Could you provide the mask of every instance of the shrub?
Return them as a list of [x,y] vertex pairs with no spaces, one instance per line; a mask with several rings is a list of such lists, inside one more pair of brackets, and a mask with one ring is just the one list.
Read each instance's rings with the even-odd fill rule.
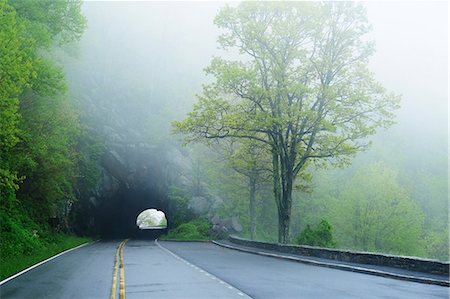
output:
[[0,280],[5,278],[64,250],[68,249],[89,241],[89,239],[53,233],[48,226],[36,223],[27,216],[25,211],[13,210],[7,211],[0,207],[0,234],[1,238],[0,247]]
[[207,240],[211,239],[210,233],[211,225],[207,219],[199,218],[200,219],[195,219],[188,222],[180,224],[179,226],[174,229],[170,230],[167,235],[162,237],[161,239],[166,240]]
[[309,224],[300,234],[295,241],[296,244],[305,245],[324,247],[330,247],[332,248],[336,246],[336,243],[333,238],[332,232],[333,228],[329,222],[323,219],[322,219],[319,224],[312,228]]

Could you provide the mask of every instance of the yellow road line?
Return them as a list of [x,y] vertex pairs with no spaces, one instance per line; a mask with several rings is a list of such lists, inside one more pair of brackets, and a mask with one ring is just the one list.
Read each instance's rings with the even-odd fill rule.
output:
[[118,260],[119,252],[121,245],[123,241],[119,244],[117,251],[116,249],[116,252],[114,265],[114,269],[112,286],[110,299],[115,299],[117,278],[118,266]]
[[120,279],[119,298],[121,299],[125,299],[125,284],[124,272],[123,253],[123,249],[125,245],[125,243],[129,240],[127,239],[122,243],[122,247],[120,251]]
[[119,260],[120,262],[120,281],[119,298],[121,299],[125,299],[125,288],[124,275],[123,254],[123,248],[128,239],[121,241],[116,251],[114,267],[113,281],[111,291],[111,295],[110,299],[115,299],[116,297],[117,282],[117,278],[119,267]]

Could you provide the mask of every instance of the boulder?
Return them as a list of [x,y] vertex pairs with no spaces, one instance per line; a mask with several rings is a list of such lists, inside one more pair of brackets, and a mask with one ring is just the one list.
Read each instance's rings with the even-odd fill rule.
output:
[[207,198],[202,196],[195,196],[189,201],[188,205],[188,209],[192,212],[197,216],[200,216],[205,214],[208,212],[210,204]]
[[226,235],[238,233],[242,231],[242,226],[239,221],[237,217],[234,216],[226,218],[221,219],[219,216],[216,215],[210,219],[213,225],[212,230],[212,235],[217,236],[224,236]]

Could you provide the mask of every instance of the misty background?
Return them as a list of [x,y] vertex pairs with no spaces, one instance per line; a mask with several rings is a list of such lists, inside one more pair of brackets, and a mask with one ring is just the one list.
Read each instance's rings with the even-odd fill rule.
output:
[[[96,207],[104,207],[111,215],[115,213],[106,202],[117,203],[122,197],[116,195],[136,192],[132,197],[143,199],[150,194],[165,200],[177,192],[189,193],[188,208],[195,213],[221,217],[238,217],[246,232],[248,222],[245,186],[239,185],[239,176],[226,166],[217,153],[197,145],[182,147],[178,137],[171,134],[171,122],[184,118],[191,109],[203,84],[209,80],[203,71],[213,57],[231,55],[217,50],[216,38],[219,32],[213,23],[215,15],[225,2],[84,2],[83,11],[89,25],[80,42],[69,46],[59,53],[59,61],[65,68],[71,99],[81,108],[80,117],[92,136],[105,142],[107,155],[100,163],[103,169],[101,181],[89,197],[90,204]],[[345,185],[358,175],[388,168],[395,174],[397,182],[420,211],[407,215],[423,215],[419,235],[434,248],[419,249],[409,253],[448,260],[448,4],[444,2],[366,2],[369,23],[374,26],[369,38],[376,40],[376,51],[371,60],[370,66],[376,77],[389,91],[403,96],[396,124],[374,136],[371,150],[357,155],[351,166],[343,169],[313,170],[312,193],[302,194],[298,192],[292,219],[292,235],[298,234],[309,224],[315,224],[325,217],[335,227],[337,242],[344,247],[351,247],[338,232],[345,226],[339,219],[351,217],[344,212],[336,214],[340,204],[332,194],[345,194]],[[269,184],[259,192],[260,239],[276,239],[276,211]],[[370,181],[368,174],[364,179]]]

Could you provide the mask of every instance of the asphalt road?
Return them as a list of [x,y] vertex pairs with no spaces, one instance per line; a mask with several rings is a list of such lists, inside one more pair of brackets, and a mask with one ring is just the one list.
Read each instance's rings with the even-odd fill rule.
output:
[[110,294],[112,280],[114,261],[117,246],[120,241],[112,241],[110,242],[97,242],[67,253],[40,266],[4,284],[0,288],[0,298],[16,298],[20,299],[31,298],[59,298],[63,299],[68,298],[108,298]]
[[[120,240],[105,242],[98,242],[67,253],[15,278],[0,287],[0,298],[16,298],[20,299],[31,298],[59,299],[72,298],[110,298],[112,285],[116,250]],[[131,240],[126,243],[123,250],[124,260],[125,294],[127,299],[154,298],[194,298],[198,299],[207,298],[248,298],[245,294],[213,276],[179,258],[156,244],[153,240]],[[115,297],[119,299],[119,291]]]
[[220,247],[210,243],[196,243],[160,242],[161,245],[190,262],[222,279],[253,298],[266,298],[270,299],[281,298],[406,298],[410,299],[415,298],[421,299],[430,298],[449,298],[449,288],[438,286],[398,280],[340,270],[308,265],[295,262],[241,252]]
[[[180,242],[160,242],[137,240],[131,240],[123,247],[124,263],[125,293],[127,299],[150,298],[246,298],[247,294],[254,298],[417,298],[448,298],[450,288],[403,281],[308,265],[245,253],[223,248],[210,243]],[[120,240],[91,244],[65,254],[26,273],[0,286],[0,298],[59,298],[110,298],[116,250]]]

